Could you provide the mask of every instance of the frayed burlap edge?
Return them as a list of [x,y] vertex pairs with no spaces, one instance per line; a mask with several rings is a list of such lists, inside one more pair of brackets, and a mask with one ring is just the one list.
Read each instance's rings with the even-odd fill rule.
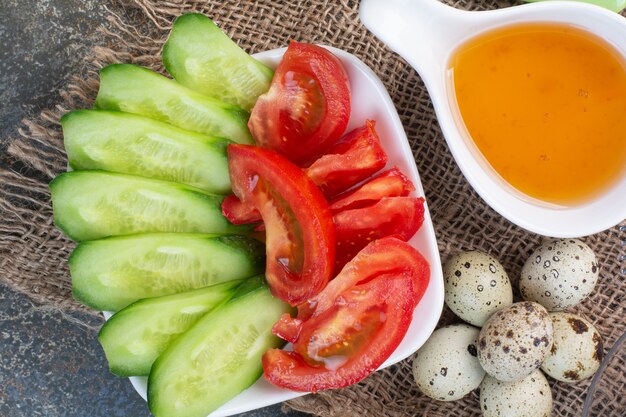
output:
[[[358,4],[352,1],[314,1],[250,2],[125,0],[117,3],[109,11],[108,24],[100,30],[103,41],[85,60],[83,66],[60,93],[60,104],[25,122],[7,151],[20,171],[0,170],[0,277],[11,286],[26,293],[39,303],[70,309],[84,309],[71,296],[66,260],[74,245],[53,226],[47,182],[67,167],[59,125],[59,117],[70,109],[90,107],[98,89],[97,69],[110,63],[130,62],[163,72],[160,51],[173,19],[184,12],[197,11],[207,14],[248,52],[255,52],[282,46],[291,38],[335,46],[357,55],[373,69],[384,82],[398,109],[409,138],[427,196],[443,261],[455,251],[474,249],[486,251],[500,259],[515,284],[524,260],[541,241],[540,237],[526,232],[503,219],[479,198],[461,175],[445,145],[425,88],[414,71],[363,28],[358,21]],[[412,381],[409,359],[371,376],[353,387],[306,396],[287,402],[284,407],[325,416],[471,416],[480,414],[476,391],[454,404],[431,401],[419,393]],[[590,298],[573,310],[591,320],[604,336],[606,346],[610,347],[625,330],[626,307],[624,278],[620,274],[619,254],[623,251],[618,228],[584,239],[598,254],[602,267],[600,283]],[[597,393],[592,415],[621,416],[626,406],[626,362],[623,355],[606,372]],[[579,416],[589,380],[572,386],[551,381],[555,400],[554,416]],[[455,2],[458,8],[478,10],[507,6],[505,0]],[[444,311],[441,325],[456,320],[449,311]]]

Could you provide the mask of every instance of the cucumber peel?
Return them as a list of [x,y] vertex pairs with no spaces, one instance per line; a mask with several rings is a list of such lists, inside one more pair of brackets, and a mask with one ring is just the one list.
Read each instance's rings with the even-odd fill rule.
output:
[[260,242],[248,237],[235,235],[188,234],[182,233],[155,233],[116,237],[80,243],[70,256],[69,263],[74,297],[84,304],[98,310],[117,311],[140,299],[178,293],[213,285],[223,282],[251,277],[264,271],[264,247]]
[[236,233],[250,228],[232,225],[221,213],[222,196],[208,193],[186,185],[134,176],[95,170],[65,172],[55,178],[50,185],[55,224],[69,237],[77,241],[92,240],[110,236],[152,232],[227,233]]
[[163,60],[165,68],[179,83],[208,96],[215,97],[225,102],[237,105],[246,110],[250,110],[260,95],[268,91],[273,77],[273,70],[251,57],[217,27],[210,18],[198,13],[190,13],[178,17],[175,21],[168,39],[163,48]]
[[96,109],[117,110],[144,116],[188,130],[229,139],[238,143],[253,144],[252,137],[247,127],[249,114],[241,108],[204,95],[185,87],[177,82],[146,68],[130,64],[113,64],[100,69],[100,87],[95,104]]
[[173,340],[188,329],[203,316],[232,297],[242,281],[237,280],[178,294],[140,300],[123,309],[111,317],[100,330],[98,337],[109,363],[110,371],[119,376],[135,376],[148,375],[154,361],[167,347]]
[[106,110],[78,110],[65,114],[61,120],[63,130],[65,147],[70,165],[74,170],[96,169],[147,177],[186,184],[212,193],[225,194],[230,192],[230,181],[227,162],[226,147],[231,141],[181,129],[171,125],[133,114]]
[[148,381],[148,404],[155,417],[204,417],[253,384],[262,374],[261,357],[268,349],[279,347],[284,343],[270,332],[272,327],[282,314],[292,310],[289,305],[273,297],[267,287],[259,282],[257,286],[249,284],[246,289],[228,302],[200,319],[193,327],[174,341],[154,363]]

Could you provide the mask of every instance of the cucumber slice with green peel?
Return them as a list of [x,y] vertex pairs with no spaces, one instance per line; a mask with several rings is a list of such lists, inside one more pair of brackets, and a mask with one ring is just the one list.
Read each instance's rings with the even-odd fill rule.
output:
[[187,330],[203,316],[232,297],[242,281],[237,280],[178,294],[140,300],[123,309],[111,317],[100,330],[98,337],[109,363],[110,371],[119,376],[133,376],[148,375],[153,363],[174,339]]
[[231,141],[181,129],[171,125],[140,116],[116,111],[100,110],[77,110],[64,115],[61,120],[63,130],[65,147],[71,167],[75,169],[97,169],[154,178],[186,184],[214,193],[223,194],[230,192],[230,182],[227,162],[226,147]]
[[190,13],[178,17],[174,23],[168,39],[163,48],[163,61],[166,69],[179,83],[201,93],[241,107],[246,110],[250,110],[260,95],[268,91],[273,77],[273,70],[251,57],[226,35],[206,16],[196,13]]
[[243,279],[264,272],[265,247],[254,239],[238,235],[223,235],[172,233],[157,233],[117,237],[79,243],[70,257],[69,264],[74,298],[97,310],[117,311],[140,299],[178,293],[233,280]]
[[207,193],[190,186],[135,176],[93,170],[68,172],[57,176],[50,184],[55,224],[68,236],[76,241],[91,240],[109,236],[151,232],[229,233],[246,230],[240,226],[233,226],[221,213],[221,204],[223,196]]
[[130,64],[112,64],[100,70],[100,88],[94,105],[99,109],[117,110],[141,115],[186,129],[213,136],[226,138],[238,143],[252,144],[253,140],[247,126],[249,114],[238,106],[228,104],[187,88],[177,82],[146,68]]
[[155,417],[204,417],[254,383],[262,374],[261,357],[268,349],[282,346],[283,342],[271,333],[272,327],[282,314],[292,310],[289,305],[273,297],[267,287],[259,283],[255,288],[246,281],[246,288],[225,304],[204,316],[192,327],[173,342],[154,363],[148,381],[148,404]]

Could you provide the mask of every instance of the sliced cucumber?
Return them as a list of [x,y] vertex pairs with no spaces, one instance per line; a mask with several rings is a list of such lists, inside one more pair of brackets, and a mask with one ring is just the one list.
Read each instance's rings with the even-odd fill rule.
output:
[[190,13],[178,17],[175,21],[168,39],[163,48],[163,62],[169,73],[180,83],[198,92],[239,106],[246,110],[250,110],[260,95],[268,91],[273,75],[272,70],[250,56],[226,35],[206,16],[196,13]]
[[239,107],[225,103],[187,88],[170,79],[148,69],[130,64],[112,64],[100,70],[100,87],[95,104],[96,108],[122,111],[141,115],[186,129],[213,136],[226,138],[238,143],[253,143],[252,138],[247,127],[248,113]]
[[173,233],[154,233],[110,238],[80,243],[69,258],[69,266],[72,279],[72,290],[75,298],[94,309],[116,311],[139,299],[178,293],[208,286],[223,282],[245,278],[261,273],[264,269],[264,246],[254,239],[237,235],[216,235]]
[[221,213],[222,196],[206,193],[189,186],[158,180],[94,170],[95,171],[75,171],[61,174],[50,183],[55,224],[71,238],[78,241],[98,239],[103,237],[148,232],[226,233],[240,231],[241,227],[232,225]]
[[268,349],[282,345],[281,341],[271,333],[271,328],[282,314],[291,310],[287,304],[273,297],[267,287],[258,283],[256,288],[247,281],[244,285],[246,289],[225,304],[209,313],[198,321],[193,327],[174,341],[154,363],[148,380],[148,403],[151,411],[157,417],[204,417],[254,383],[262,373],[261,357]]
[[236,288],[242,281],[237,280],[178,294],[140,300],[118,312],[107,321],[100,330],[98,338],[106,355],[112,373],[121,376],[148,375],[152,364],[174,339],[188,329],[204,315],[229,299],[235,294]]
[[60,120],[63,128],[65,146],[70,164],[75,169],[98,169],[148,177],[187,184],[214,193],[225,194],[230,191],[230,183],[226,153],[226,147],[231,141],[185,130],[141,116],[116,111],[98,110],[78,110],[67,114]]

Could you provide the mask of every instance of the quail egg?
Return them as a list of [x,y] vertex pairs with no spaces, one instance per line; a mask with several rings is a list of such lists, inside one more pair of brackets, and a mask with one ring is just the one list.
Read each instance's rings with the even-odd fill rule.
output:
[[478,341],[478,358],[482,367],[487,373],[501,381],[509,382],[522,379],[530,374],[539,367],[550,350],[553,342],[553,325],[545,308],[534,302],[525,301],[517,303],[495,313],[486,322],[480,333]]
[[461,319],[471,324],[481,327],[490,316],[496,311],[512,304],[513,296],[511,285],[506,272],[498,260],[487,254],[476,251],[458,253],[447,261],[443,268],[445,283],[445,301],[448,307]]
[[526,262],[522,270],[519,283],[520,292],[524,299],[540,303],[550,311],[560,311],[580,303],[584,299],[594,290],[599,274],[599,268],[595,254],[585,243],[576,239],[565,239],[563,240],[549,240],[536,249]]
[[441,328],[435,331],[424,345],[419,349],[414,358],[412,368],[414,377],[418,387],[424,394],[434,399],[448,401],[460,399],[479,386],[485,374],[478,361],[476,343],[479,332],[477,328],[464,324],[456,324]]
[[554,328],[554,342],[550,352],[545,359],[541,367],[546,374],[560,381],[569,382],[576,382],[593,375],[600,366],[603,355],[603,342],[600,334],[594,326],[582,317],[571,313],[563,312],[550,313]]
[[483,417],[550,417],[553,404],[551,389],[546,378],[540,370],[536,370],[522,380],[511,382],[503,382],[487,375],[480,386],[480,403]]

